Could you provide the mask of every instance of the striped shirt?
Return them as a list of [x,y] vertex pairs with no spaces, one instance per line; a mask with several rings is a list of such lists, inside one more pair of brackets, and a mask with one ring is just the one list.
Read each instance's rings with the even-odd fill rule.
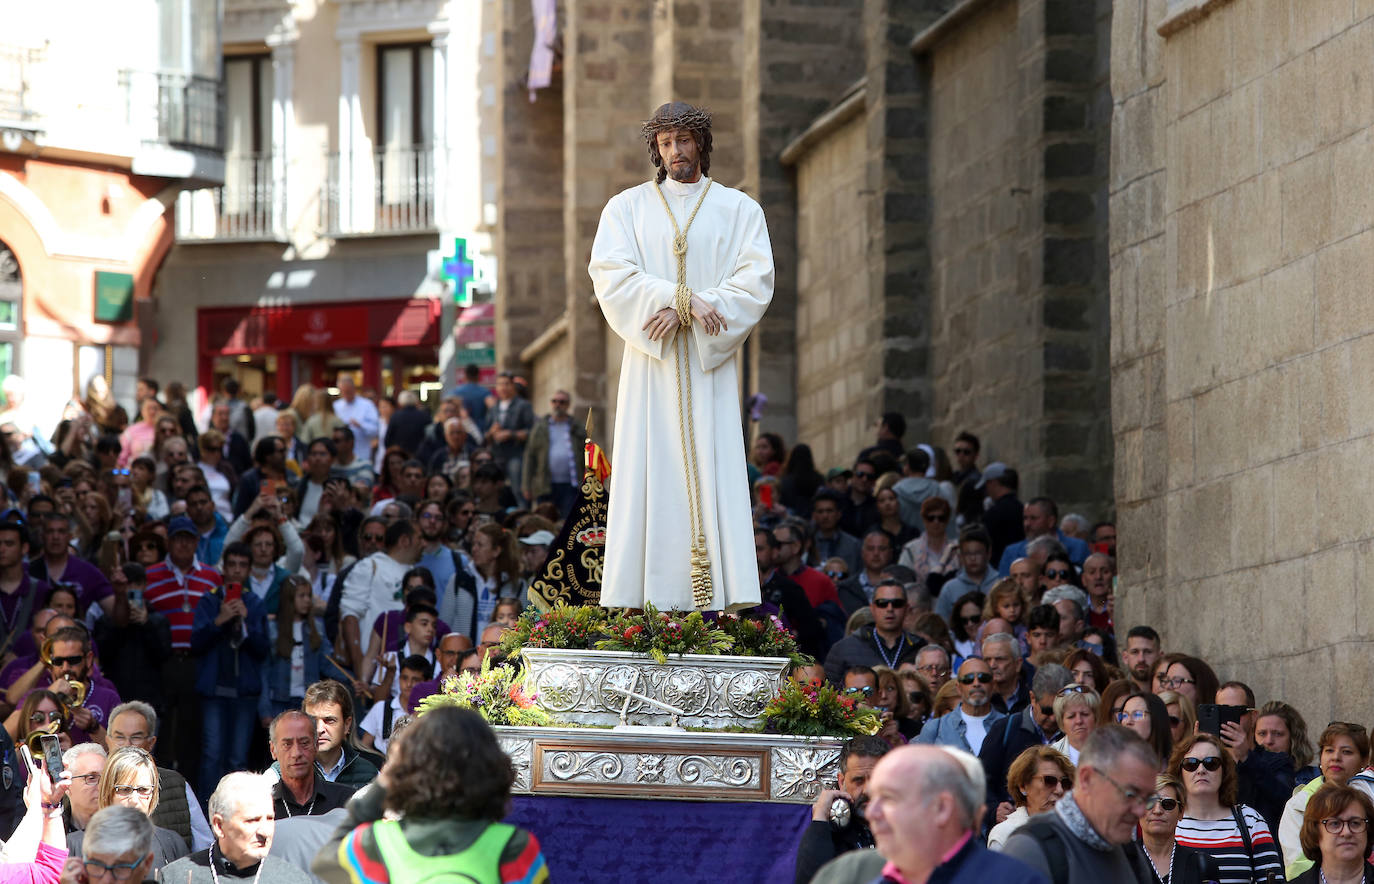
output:
[[189,650],[195,609],[204,593],[216,591],[222,584],[219,572],[194,560],[189,570],[183,574],[166,559],[148,569],[145,593],[145,602],[149,608],[166,616],[170,624],[173,650]]
[[1176,832],[1176,843],[1194,849],[1211,857],[1219,873],[1217,884],[1249,884],[1253,881],[1266,881],[1271,872],[1277,882],[1285,880],[1275,841],[1267,824],[1257,811],[1245,805],[1238,805],[1248,830],[1253,850],[1253,858],[1246,855],[1244,842],[1234,819],[1229,816],[1222,820],[1201,820],[1185,815],[1179,823]]

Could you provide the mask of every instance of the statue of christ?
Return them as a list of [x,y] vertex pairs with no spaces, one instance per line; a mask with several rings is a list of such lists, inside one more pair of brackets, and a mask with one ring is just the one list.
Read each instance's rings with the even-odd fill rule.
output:
[[712,145],[710,113],[677,101],[661,106],[642,129],[656,178],[615,195],[603,209],[588,268],[603,315],[625,345],[619,381],[601,605],[640,608],[646,600],[662,610],[729,610],[756,605],[760,600],[735,355],[772,300],[774,264],[763,211],[753,199],[708,178]]

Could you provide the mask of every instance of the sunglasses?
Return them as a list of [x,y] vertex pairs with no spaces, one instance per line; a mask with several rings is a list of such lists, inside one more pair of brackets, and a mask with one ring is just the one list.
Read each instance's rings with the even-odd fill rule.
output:
[[1181,717],[1173,715],[1169,715],[1168,718],[1170,722],[1171,726],[1178,726],[1181,722]]
[[958,680],[961,684],[970,685],[976,682],[984,684],[990,684],[993,680],[991,673],[973,673],[958,676]]
[[1046,788],[1053,789],[1057,784],[1067,791],[1072,788],[1072,780],[1067,777],[1056,777],[1053,775],[1041,775],[1040,779]]
[[1038,707],[1041,714],[1045,716],[1050,716],[1054,714],[1053,706],[1052,705],[1048,706],[1040,706]]
[[835,581],[843,580],[847,577],[847,573],[843,571],[826,571],[825,573]]
[[982,622],[982,614],[975,615],[969,616],[959,618],[962,623],[969,624],[976,624]]
[[887,599],[874,599],[872,603],[875,607],[882,608],[902,608],[906,606],[907,602],[906,598],[889,598]]
[[1160,796],[1157,802],[1157,806],[1166,812],[1173,812],[1179,805],[1179,801],[1173,798]]
[[70,656],[57,656],[49,658],[52,665],[57,666],[79,666],[85,659],[85,655],[74,655]]
[[1186,757],[1182,763],[1182,769],[1189,772],[1193,772],[1197,770],[1199,766],[1210,772],[1214,772],[1220,769],[1222,765],[1222,761],[1220,757],[1216,756],[1208,756],[1202,759],[1194,757]]
[[950,520],[947,514],[936,514],[923,517],[926,522],[935,522],[946,523]]
[[1058,693],[1060,695],[1087,693],[1093,692],[1093,689],[1086,685],[1076,684],[1070,684],[1061,689]]
[[1068,570],[1052,569],[1045,571],[1045,576],[1050,579],[1069,579],[1072,575],[1072,571]]
[[871,472],[861,471],[857,471],[852,475],[857,479],[873,480],[877,474]]
[[60,722],[63,720],[61,711],[51,711],[45,712],[40,710],[33,713],[28,717],[31,724],[41,725],[45,723]]
[[870,686],[864,686],[860,687],[846,687],[843,692],[848,696],[857,696],[861,695],[865,697],[871,696],[875,689]]

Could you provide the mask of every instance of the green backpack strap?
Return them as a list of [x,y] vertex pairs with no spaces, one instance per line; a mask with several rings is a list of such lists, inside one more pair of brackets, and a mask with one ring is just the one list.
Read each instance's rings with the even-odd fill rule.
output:
[[421,855],[411,847],[397,820],[380,820],[373,824],[373,834],[383,861],[388,870],[392,884],[405,884],[422,881],[465,881],[482,882],[487,880],[482,876],[486,866],[491,865],[488,874],[499,874],[500,856],[517,830],[513,825],[491,822],[473,844],[461,853],[436,856]]

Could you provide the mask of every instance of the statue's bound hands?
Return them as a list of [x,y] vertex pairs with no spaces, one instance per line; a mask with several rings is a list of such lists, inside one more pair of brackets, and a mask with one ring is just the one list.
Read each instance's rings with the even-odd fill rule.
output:
[[702,326],[708,335],[714,336],[729,328],[721,313],[697,295],[693,294],[690,301],[692,315]]
[[[657,341],[666,337],[670,337],[679,328],[679,316],[673,307],[664,308],[652,315],[644,325],[642,330],[648,331],[649,341]],[[694,296],[693,301],[697,301]]]

